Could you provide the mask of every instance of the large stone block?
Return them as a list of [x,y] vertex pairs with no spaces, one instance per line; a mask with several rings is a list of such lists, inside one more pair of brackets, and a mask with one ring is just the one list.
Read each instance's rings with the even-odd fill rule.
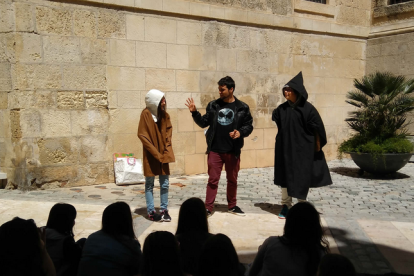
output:
[[10,2],[2,2],[0,5],[0,33],[11,32],[13,31],[15,27],[15,23],[14,8],[11,4]]
[[39,155],[39,159],[40,165],[65,164],[73,164],[78,162],[78,157],[79,151],[78,142],[76,138],[52,138],[46,139],[40,138],[42,139],[37,140],[37,144]]
[[113,153],[134,153],[135,158],[137,158],[142,159],[143,155],[143,148],[142,143],[139,139],[137,135],[138,124],[137,123],[135,133],[123,134],[113,134],[109,135],[110,138],[108,143],[109,147],[109,152],[112,156]]
[[194,174],[206,173],[204,164],[206,159],[206,155],[204,154],[194,154],[192,155],[186,155],[185,158],[185,174],[189,175]]
[[127,14],[126,17],[126,32],[127,39],[132,40],[144,40],[145,38],[145,18],[141,16],[131,15],[133,14]]
[[15,21],[16,31],[19,32],[33,32],[35,24],[33,19],[34,19],[32,15],[33,14],[32,7],[33,6],[28,3],[22,3],[16,2],[14,3],[15,13],[15,17],[16,23]]
[[109,128],[109,133],[121,134],[124,133],[137,133],[138,125],[141,115],[142,109],[116,109],[114,110],[109,110],[110,123]]
[[[220,72],[202,71],[200,77],[201,78],[200,83],[200,91],[204,93],[218,93],[218,86],[217,82],[222,78],[224,77],[223,73]],[[236,79],[236,90],[238,86]]]
[[84,109],[85,107],[85,102],[84,95],[82,91],[59,91],[57,94],[57,107],[61,109]]
[[80,38],[80,52],[82,63],[87,64],[106,64],[107,62],[107,44],[106,40],[102,39],[88,38]]
[[22,90],[43,89],[52,89],[61,88],[62,78],[61,69],[59,65],[31,64],[33,65],[16,64],[12,66],[12,71],[13,83],[14,89]]
[[264,108],[269,107],[272,109],[273,107],[273,109],[277,107],[280,101],[281,95],[281,93],[274,93],[270,94],[258,94],[257,97],[257,106],[260,108]]
[[106,83],[106,67],[102,65],[97,65],[95,66],[91,65],[89,66],[67,66],[63,68],[63,87],[69,89],[97,89],[102,90],[107,88]]
[[167,51],[166,44],[161,43],[145,42],[136,42],[136,67],[147,67],[162,68],[166,68],[167,62]]
[[85,94],[85,98],[86,108],[107,108],[108,106],[108,95],[107,91],[86,91]]
[[39,111],[34,109],[23,109],[20,114],[20,122],[22,133],[22,137],[28,138],[29,137],[41,137],[42,135],[41,119],[41,115]]
[[207,146],[206,137],[204,133],[204,131],[199,131],[197,132],[196,133],[196,153],[205,153],[207,150]]
[[163,0],[163,11],[167,12],[185,14],[189,14],[190,10],[190,3],[186,1],[176,0]]
[[145,79],[146,75],[144,69],[135,68],[129,67],[120,67],[108,66],[107,69],[108,88],[112,90],[145,90]]
[[[273,97],[270,102],[271,103],[277,100],[278,95],[281,93],[279,89],[280,87],[280,81],[279,76],[275,75],[265,74],[250,74],[247,79],[244,73],[239,76],[237,74],[235,80],[239,83],[238,87],[243,86],[246,91],[243,93],[250,94],[263,94],[264,92],[269,93],[276,95],[275,97],[270,96],[268,97]],[[240,93],[239,89],[236,84],[236,90]],[[285,82],[282,81],[283,85],[287,83]],[[289,80],[292,78],[290,76]]]
[[190,46],[189,47],[189,68],[195,70],[210,70],[208,71],[216,70],[216,65],[217,61],[216,54],[216,49],[217,48],[213,47]]
[[210,15],[210,6],[206,4],[198,3],[190,3],[190,14],[192,15],[205,17],[209,17]]
[[74,11],[73,12],[73,25],[74,35],[76,36],[87,37],[96,38],[97,34],[96,25],[96,13],[90,10],[76,10]]
[[53,36],[45,36],[43,39],[43,43],[44,61],[50,63],[58,63],[65,62],[80,63],[81,59],[79,48],[79,39],[75,37]]
[[242,152],[240,158],[241,163],[240,164],[240,168],[242,169],[249,168],[253,168],[257,167],[257,159],[256,150],[242,150]]
[[177,24],[175,20],[168,19],[162,18],[150,17],[145,18],[145,40],[155,42],[176,43]]
[[229,48],[246,49],[250,49],[250,31],[248,28],[234,27],[230,27],[229,32]]
[[10,91],[12,88],[11,68],[10,64],[11,63],[6,62],[0,63],[0,91]]
[[9,93],[9,108],[12,109],[47,108],[54,108],[56,105],[56,99],[55,92],[49,91],[44,91],[39,90],[35,91],[13,91]]
[[194,123],[191,114],[188,110],[189,109],[178,109],[178,132],[190,132],[194,131]]
[[2,129],[2,131],[0,133],[0,138],[7,138],[11,136],[12,132],[11,132],[13,128],[10,128],[12,123],[11,117],[13,113],[13,112],[6,109],[5,110],[1,109],[0,110],[0,129]]
[[253,118],[253,124],[254,128],[271,128],[275,126],[275,124],[272,120],[271,117],[273,109],[269,111],[269,108],[259,108],[255,109],[252,109],[251,111]]
[[173,108],[186,109],[188,108],[184,105],[187,99],[191,97],[191,93],[179,92],[167,92],[166,94],[167,104],[167,108]]
[[4,62],[14,62],[15,60],[15,34],[13,33],[2,33],[0,36],[0,64]]
[[196,140],[196,132],[179,132],[174,134],[172,137],[172,144],[174,149],[174,153],[177,155],[186,155],[195,154]]
[[263,149],[264,141],[264,134],[263,129],[261,129],[255,128],[251,134],[247,137],[243,139],[245,143],[243,148],[244,150]]
[[196,92],[200,91],[200,72],[198,71],[176,71],[177,92],[178,91]]
[[109,126],[109,120],[108,111],[103,109],[97,110],[83,110],[71,111],[70,115],[72,123],[72,134],[77,136],[84,135],[88,135],[107,134]]
[[202,41],[203,45],[211,46],[215,46],[228,48],[229,46],[229,26],[224,24],[213,22],[211,23],[206,23],[202,25]]
[[201,45],[202,40],[201,39],[202,28],[201,24],[197,22],[181,21],[177,21],[177,43],[179,44],[192,45]]
[[270,128],[264,129],[264,149],[274,149],[275,147],[275,141],[278,130],[276,126],[276,125],[272,128]]
[[167,68],[176,69],[188,69],[189,67],[189,57],[188,46],[186,45],[169,45],[171,44],[167,45]]
[[107,152],[108,148],[107,141],[108,143],[108,136],[82,136],[79,141],[80,145],[79,154],[80,152],[79,159],[80,163],[82,164],[94,162],[100,162],[108,160]]
[[119,40],[110,40],[109,45],[109,65],[120,66],[135,66],[135,41],[121,40],[117,39]]
[[99,163],[88,164],[81,166],[79,166],[77,171],[78,175],[77,181],[70,182],[65,186],[77,186],[90,185],[108,183],[113,183],[114,179],[113,174],[110,174],[110,162],[101,162]]
[[242,50],[244,51],[238,51],[237,54],[237,71],[242,72],[269,72],[269,71],[271,67],[270,63],[271,55],[265,52],[259,51],[246,51]]
[[8,107],[8,92],[3,91],[5,92],[0,92],[0,109],[7,109]]
[[257,150],[256,153],[257,162],[256,164],[258,168],[271,167],[275,166],[274,165],[274,152],[269,152],[269,150]]
[[237,52],[231,49],[218,49],[217,52],[217,70],[219,71],[232,72],[237,71]]
[[171,175],[181,175],[185,174],[185,156],[177,156],[176,154],[175,158],[175,162],[173,163],[169,163],[169,166]]
[[147,90],[154,89],[158,89],[164,92],[165,91],[175,91],[176,89],[175,72],[174,70],[162,69],[146,69],[145,74],[145,89]]
[[117,104],[118,108],[145,108],[145,103],[142,105],[141,93],[146,94],[146,92],[134,91],[117,91]]
[[120,12],[111,12],[100,10],[97,16],[97,30],[98,38],[126,38],[126,23],[125,14]]
[[42,38],[40,35],[27,33],[17,33],[15,36],[15,57],[16,61],[21,62],[41,62],[43,57],[42,52]]
[[36,28],[39,33],[44,34],[54,34],[65,35],[69,36],[72,35],[72,20],[71,11],[66,9],[61,9],[42,6],[36,6]]
[[41,123],[43,136],[47,138],[52,137],[71,136],[72,132],[71,131],[71,117],[69,111],[59,110],[54,110],[48,109],[50,110],[42,110],[41,113],[42,122]]
[[70,182],[76,181],[78,178],[77,170],[75,165],[65,165],[63,166],[46,166],[36,167],[31,171],[30,176],[35,182],[36,186],[41,186],[54,182],[59,182],[61,186],[66,186],[64,187],[70,186]]

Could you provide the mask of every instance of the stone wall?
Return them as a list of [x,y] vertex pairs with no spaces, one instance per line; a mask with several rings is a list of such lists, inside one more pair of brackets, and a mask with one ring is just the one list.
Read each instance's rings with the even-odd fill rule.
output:
[[[371,34],[367,42],[367,62],[366,73],[369,74],[378,71],[388,71],[399,75],[403,75],[409,78],[414,78],[414,2],[408,2],[395,5],[387,5],[387,0],[375,0],[373,7],[373,25],[371,30]],[[414,125],[411,125],[409,129],[411,135],[414,135]],[[414,121],[414,114],[409,118]]]
[[[140,113],[145,108],[144,97],[147,91],[153,88],[165,91],[168,109],[173,123],[173,145],[177,160],[172,166],[172,174],[190,174],[206,172],[206,146],[203,130],[194,124],[188,110],[184,105],[186,98],[193,97],[202,113],[208,102],[218,97],[217,82],[222,76],[231,75],[236,81],[235,95],[250,105],[254,120],[254,132],[246,139],[241,159],[243,168],[272,166],[274,157],[274,141],[277,130],[271,119],[271,111],[284,101],[280,88],[299,71],[303,71],[306,88],[310,94],[309,101],[317,107],[324,121],[328,137],[328,144],[324,149],[328,159],[336,158],[337,145],[350,134],[343,120],[350,109],[345,102],[345,94],[352,86],[352,80],[364,75],[367,23],[343,19],[355,17],[358,9],[370,14],[369,1],[332,1],[321,14],[313,14],[312,9],[322,4],[291,2],[290,16],[280,16],[267,6],[265,10],[254,8],[256,17],[250,15],[251,21],[241,24],[235,16],[222,21],[210,14],[214,8],[228,14],[227,1],[160,1],[134,1],[122,1],[84,5],[36,0],[19,2],[8,0],[0,5],[1,22],[0,29],[0,170],[8,172],[9,183],[21,186],[35,185],[39,187],[86,185],[113,181],[112,154],[116,152],[132,152],[138,157],[142,155],[142,146],[136,135]],[[167,9],[188,4],[188,10],[198,13],[190,16]],[[272,16],[272,21],[256,21],[261,12]],[[239,6],[245,1],[232,1],[239,3],[236,10],[250,12],[250,7]],[[207,6],[209,13],[204,15],[199,15]],[[198,10],[189,4],[197,4]]]

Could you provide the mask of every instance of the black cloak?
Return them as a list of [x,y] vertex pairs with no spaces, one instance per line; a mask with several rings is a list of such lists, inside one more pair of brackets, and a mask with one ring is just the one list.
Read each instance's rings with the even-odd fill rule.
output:
[[[330,173],[325,158],[322,148],[327,142],[325,129],[321,118],[315,107],[307,101],[308,94],[303,84],[302,72],[301,72],[286,84],[294,90],[298,97],[298,101],[295,105],[291,105],[288,101],[278,106],[272,113],[272,120],[275,121],[278,128],[278,132],[276,137],[275,152],[274,184],[286,188],[289,196],[305,200],[310,187],[320,187],[332,184]],[[316,133],[319,134],[320,144],[320,151],[315,153]]]

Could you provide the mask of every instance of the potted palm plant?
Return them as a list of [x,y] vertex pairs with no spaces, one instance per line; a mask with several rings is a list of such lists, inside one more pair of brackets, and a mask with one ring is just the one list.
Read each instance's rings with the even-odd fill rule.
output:
[[412,122],[406,119],[410,112],[414,110],[414,79],[408,79],[403,76],[396,76],[388,72],[378,72],[365,76],[360,79],[355,79],[354,84],[355,90],[348,92],[346,102],[357,108],[350,113],[346,121],[349,127],[356,132],[348,139],[341,143],[338,150],[340,159],[344,153],[349,153],[354,162],[360,167],[360,175],[365,171],[374,174],[383,174],[394,173],[406,165],[412,154],[414,147],[412,143],[406,138],[408,131],[407,126]]

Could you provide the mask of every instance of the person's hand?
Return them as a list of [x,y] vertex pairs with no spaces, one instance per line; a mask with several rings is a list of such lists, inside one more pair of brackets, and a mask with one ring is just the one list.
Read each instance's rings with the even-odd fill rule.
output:
[[237,130],[233,130],[235,131],[230,132],[230,136],[232,139],[236,139],[240,137],[240,132]]
[[191,112],[193,112],[197,110],[194,102],[193,98],[188,98],[186,101],[185,105],[188,107]]

